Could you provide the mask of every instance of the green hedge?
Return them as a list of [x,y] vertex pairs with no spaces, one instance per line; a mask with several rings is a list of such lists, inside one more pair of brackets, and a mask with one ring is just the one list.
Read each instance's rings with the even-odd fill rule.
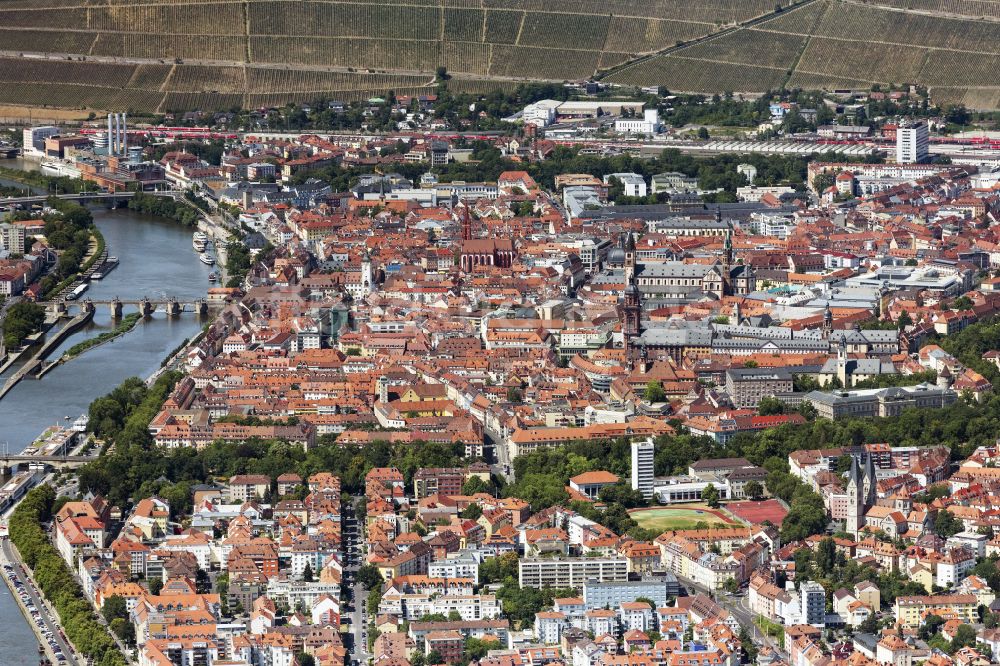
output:
[[92,659],[96,666],[127,666],[127,661],[112,638],[100,624],[93,608],[67,565],[47,537],[40,523],[50,520],[55,493],[50,486],[44,485],[31,490],[14,511],[9,522],[10,537],[26,565],[32,570],[35,583],[58,613],[60,623],[67,637],[83,655]]
[[62,359],[68,360],[81,354],[91,348],[120,336],[132,330],[135,326],[144,316],[140,313],[131,313],[124,316],[121,322],[113,329],[105,332],[76,344],[71,347],[63,354]]

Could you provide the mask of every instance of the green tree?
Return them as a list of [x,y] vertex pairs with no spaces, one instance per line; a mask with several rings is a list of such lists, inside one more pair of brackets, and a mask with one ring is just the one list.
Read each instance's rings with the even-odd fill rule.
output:
[[479,570],[479,575],[481,584],[486,585],[494,583],[500,583],[508,579],[516,579],[518,575],[518,563],[519,559],[516,552],[508,552],[496,557],[487,559],[481,563]]
[[380,588],[384,582],[383,578],[377,567],[371,563],[360,566],[355,576],[356,581],[360,583],[364,588],[370,590]]
[[758,413],[765,416],[772,415],[777,415],[784,414],[786,409],[786,404],[777,398],[770,396],[761,399],[758,405]]
[[662,403],[667,399],[661,382],[651,380],[646,385],[644,393],[644,400],[649,403]]
[[719,505],[719,494],[714,484],[709,483],[702,491],[702,499],[710,508],[717,508]]
[[311,564],[307,562],[304,568],[303,573],[303,582],[313,582],[314,576]]
[[747,496],[753,501],[757,501],[763,499],[764,490],[763,485],[759,482],[755,480],[751,480],[745,484],[744,491]]
[[976,646],[976,631],[971,625],[965,624],[961,624],[956,630],[951,643],[951,648],[953,653],[965,647]]
[[879,622],[877,616],[873,613],[866,618],[858,627],[858,632],[860,633],[877,634],[879,629]]
[[464,483],[462,489],[462,494],[468,496],[476,495],[480,493],[486,493],[491,492],[490,484],[477,475],[471,475]]
[[483,659],[490,650],[499,649],[500,645],[498,641],[494,640],[483,640],[470,637],[465,640],[464,654],[463,659],[471,661],[477,661]]
[[963,530],[963,522],[946,509],[942,509],[937,512],[934,522],[934,532],[939,536],[943,538],[948,538]]
[[477,502],[472,502],[463,509],[460,513],[460,517],[464,519],[477,520],[482,514],[482,509]]
[[128,613],[125,599],[118,595],[113,595],[104,601],[101,611],[104,618],[110,624],[115,618],[128,619]]
[[897,320],[897,326],[899,330],[902,330],[909,326],[913,324],[912,319],[908,313],[904,310],[900,314]]
[[132,645],[135,643],[135,632],[133,624],[124,618],[118,617],[109,622],[109,627],[125,644]]
[[43,307],[33,302],[23,301],[14,304],[8,308],[6,317],[3,322],[4,345],[8,348],[13,349],[19,347],[27,337],[39,331],[45,319],[45,311]]
[[964,310],[971,309],[974,305],[973,301],[967,296],[963,295],[953,300],[950,304],[950,309],[955,310]]
[[824,575],[831,573],[836,561],[836,549],[834,540],[828,537],[821,540],[818,544],[814,559],[817,567]]

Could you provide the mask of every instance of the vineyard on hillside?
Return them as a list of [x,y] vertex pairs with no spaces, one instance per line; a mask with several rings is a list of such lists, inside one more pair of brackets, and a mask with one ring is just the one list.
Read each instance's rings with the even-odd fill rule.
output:
[[[363,0],[0,0],[0,57],[56,53],[61,58],[42,61],[38,86],[22,99],[34,104],[72,108],[107,108],[127,102],[137,110],[219,109],[238,103],[281,103],[318,95],[348,99],[400,89],[425,91],[438,67],[444,67],[468,90],[512,89],[524,80],[582,80],[644,54],[651,54],[769,14],[775,9],[774,0],[704,0],[696,4],[681,0],[560,0],[408,0],[403,3]],[[0,83],[28,83],[24,76],[0,65]],[[132,64],[88,68],[87,58],[132,60]],[[17,98],[19,87],[9,86],[4,98]],[[135,70],[138,65],[167,69]]]
[[923,84],[941,101],[993,109],[1000,94],[1000,0],[617,0],[410,0],[400,3],[369,0],[0,0],[0,101],[68,108],[148,111],[228,109],[234,105],[280,104],[317,98],[357,99],[390,91],[430,91],[435,70],[444,66],[453,77],[453,88],[477,92],[512,89],[525,80],[576,81],[598,76],[614,84],[663,87],[680,92],[757,93],[786,86],[868,90],[873,85]]
[[[770,18],[690,46],[622,66],[606,78],[612,82],[633,85],[661,85],[678,91],[755,93],[778,87],[835,90],[868,90],[874,85],[922,84],[929,87],[933,98],[942,104],[961,103],[975,108],[994,109],[1000,94],[1000,0],[866,0],[862,3],[839,0],[816,0]],[[715,82],[704,73],[711,63],[720,63]],[[768,76],[762,67],[785,68],[785,76]],[[733,67],[748,75],[741,82]],[[973,16],[998,17],[994,20],[964,18]]]

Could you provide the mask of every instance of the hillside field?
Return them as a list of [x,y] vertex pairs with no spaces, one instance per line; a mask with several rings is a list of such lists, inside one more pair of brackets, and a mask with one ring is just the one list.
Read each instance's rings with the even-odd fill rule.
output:
[[782,87],[867,90],[873,85],[918,83],[929,87],[936,101],[965,104],[973,108],[995,108],[1000,101],[1000,0],[801,0],[795,4],[771,0],[473,0],[338,1],[322,0],[0,0],[0,104],[138,111],[211,110],[333,98],[349,101],[394,90],[398,94],[432,92],[435,70],[446,67],[457,89],[484,92],[529,80],[560,81],[601,77],[610,83],[665,87],[674,91],[709,93],[758,93]]

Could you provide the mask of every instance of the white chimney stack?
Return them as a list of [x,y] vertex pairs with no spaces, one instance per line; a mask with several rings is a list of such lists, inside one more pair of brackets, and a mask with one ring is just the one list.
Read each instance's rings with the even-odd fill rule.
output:
[[108,153],[110,155],[114,154],[114,148],[115,135],[113,132],[113,114],[109,113],[107,117],[107,131]]
[[128,157],[128,143],[127,139],[126,118],[126,113],[121,113],[121,135],[122,139],[121,144],[121,155]]

